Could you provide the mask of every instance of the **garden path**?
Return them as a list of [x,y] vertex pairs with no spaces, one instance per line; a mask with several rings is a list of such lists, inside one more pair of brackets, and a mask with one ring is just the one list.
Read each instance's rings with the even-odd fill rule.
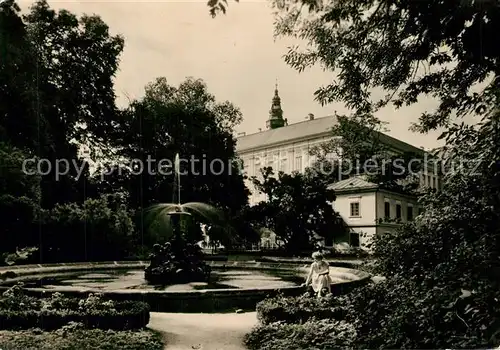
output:
[[246,349],[243,343],[243,338],[245,334],[249,333],[253,326],[257,324],[257,319],[256,312],[241,313],[209,314],[163,313],[158,313],[152,312],[149,328],[159,332],[163,335],[166,345],[165,349],[170,350],[242,350]]

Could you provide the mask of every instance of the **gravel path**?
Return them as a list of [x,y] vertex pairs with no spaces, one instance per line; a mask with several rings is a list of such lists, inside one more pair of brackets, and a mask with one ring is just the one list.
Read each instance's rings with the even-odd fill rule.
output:
[[151,312],[151,320],[148,327],[163,334],[166,345],[165,349],[170,350],[240,350],[246,349],[242,343],[244,335],[250,331],[257,321],[255,312],[236,314],[237,313],[215,314],[196,314],[174,313],[157,313]]

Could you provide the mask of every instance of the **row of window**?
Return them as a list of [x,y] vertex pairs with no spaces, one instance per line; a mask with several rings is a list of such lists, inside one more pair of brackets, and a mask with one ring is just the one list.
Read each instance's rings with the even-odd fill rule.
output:
[[[384,218],[389,219],[391,218],[391,207],[390,202],[386,201],[384,204]],[[406,220],[409,221],[413,220],[414,216],[413,210],[413,206],[407,206],[407,215]],[[402,219],[402,205],[398,203],[396,205],[396,211],[395,215],[396,219]]]
[[[260,162],[256,162],[255,165],[257,167],[261,166],[264,167],[272,167],[276,171],[281,171],[287,173],[293,171],[302,171],[303,169],[302,156],[296,156],[295,159],[295,164],[291,164],[287,159],[268,159],[264,164],[260,164]],[[249,173],[249,164],[244,164],[245,172],[250,175],[254,175]]]
[[422,174],[420,179],[422,187],[428,187],[436,189],[439,189],[441,185],[440,184],[440,179],[435,176],[427,175]]
[[[360,217],[360,202],[350,202],[350,217]],[[384,204],[384,218],[391,218],[391,207],[390,202],[386,201]],[[414,220],[414,207],[410,205],[407,206],[406,219],[408,221]],[[402,219],[402,205],[398,203],[396,205],[396,219]],[[419,213],[420,215],[423,209],[419,208]]]

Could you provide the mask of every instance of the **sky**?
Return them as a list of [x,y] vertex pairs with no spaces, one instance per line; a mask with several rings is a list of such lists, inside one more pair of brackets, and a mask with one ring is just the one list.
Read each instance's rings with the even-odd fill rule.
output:
[[[207,83],[208,89],[219,101],[228,100],[242,110],[244,121],[237,128],[236,132],[252,133],[264,130],[277,80],[284,116],[290,124],[304,120],[309,112],[317,117],[346,112],[344,104],[333,104],[323,107],[313,99],[314,90],[336,78],[332,73],[316,68],[300,73],[286,65],[282,57],[294,43],[289,39],[273,40],[273,15],[269,4],[264,0],[229,2],[228,13],[212,19],[205,1],[184,0],[180,1],[130,1],[104,0],[98,1],[76,0],[48,1],[54,9],[66,9],[77,14],[97,14],[107,23],[112,34],[122,34],[125,39],[125,47],[121,57],[120,68],[115,80],[115,87],[119,106],[125,106],[129,99],[141,98],[145,85],[158,77],[165,76],[171,85],[177,85],[188,77],[201,78]],[[441,144],[437,140],[438,133],[422,135],[408,131],[411,122],[415,122],[421,112],[434,108],[436,104],[433,100],[425,99],[417,104],[401,109],[386,108],[377,115],[382,120],[388,122],[388,134],[418,147],[433,148]],[[19,3],[24,10],[31,4],[31,0],[20,0]]]

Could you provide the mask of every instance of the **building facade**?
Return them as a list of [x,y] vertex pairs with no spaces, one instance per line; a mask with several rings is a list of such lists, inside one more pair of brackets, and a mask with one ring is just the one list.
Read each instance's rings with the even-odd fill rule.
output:
[[416,197],[386,190],[382,188],[377,184],[369,182],[364,177],[360,176],[336,182],[328,187],[336,192],[336,199],[333,204],[334,208],[341,216],[352,231],[350,245],[368,249],[370,241],[373,236],[393,232],[400,224],[414,220],[415,217],[421,213],[422,209]]
[[[309,115],[305,121],[291,124],[285,119],[277,87],[276,86],[267,124],[267,130],[247,135],[241,133],[237,138],[236,150],[243,162],[244,172],[248,177],[260,176],[260,169],[264,167],[271,167],[276,171],[291,173],[295,171],[302,172],[316,160],[310,153],[313,147],[318,146],[332,139],[333,135],[331,130],[337,121],[336,117],[330,116],[319,118]],[[354,232],[371,236],[375,234],[391,231],[407,218],[411,218],[418,213],[417,199],[379,189],[376,184],[369,183],[361,178],[340,181],[331,185],[338,195],[334,204],[335,210],[339,213]],[[405,152],[424,154],[424,150],[384,134],[380,133],[379,138],[394,154],[401,154]],[[431,167],[424,167],[423,171],[419,174],[421,186],[439,189],[440,185],[438,169]],[[259,193],[247,179],[247,186],[252,193],[249,200],[251,206],[266,200],[265,195]],[[369,239],[359,236],[359,242],[360,246],[366,246]],[[386,220],[386,215],[394,221]]]

